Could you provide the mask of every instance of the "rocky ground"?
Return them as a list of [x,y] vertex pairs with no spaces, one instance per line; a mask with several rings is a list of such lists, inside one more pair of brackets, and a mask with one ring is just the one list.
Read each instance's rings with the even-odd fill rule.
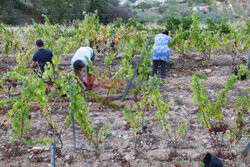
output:
[[[103,140],[99,151],[95,150],[84,137],[78,125],[76,125],[76,133],[77,153],[73,153],[73,140],[71,128],[66,128],[64,121],[69,112],[69,99],[65,97],[58,98],[51,102],[52,112],[52,119],[56,121],[60,128],[63,147],[60,142],[55,143],[57,147],[62,147],[56,149],[56,166],[69,166],[82,167],[89,166],[94,167],[129,166],[148,167],[146,166],[165,167],[171,166],[180,167],[194,167],[199,166],[206,153],[209,152],[215,155],[216,151],[211,144],[211,138],[201,125],[199,120],[196,115],[197,111],[197,105],[192,101],[193,95],[190,89],[192,74],[204,72],[209,78],[204,82],[211,99],[215,99],[218,92],[224,85],[231,74],[230,56],[219,56],[214,59],[210,66],[206,67],[201,67],[201,60],[199,58],[193,58],[185,62],[177,56],[172,58],[172,63],[168,67],[166,82],[162,87],[161,91],[165,102],[173,101],[173,103],[170,108],[169,121],[173,129],[177,127],[183,122],[188,122],[188,133],[179,139],[177,146],[173,147],[167,135],[162,129],[160,124],[153,126],[148,122],[148,127],[151,132],[143,134],[139,146],[139,152],[136,156],[134,146],[135,141],[128,123],[124,115],[123,109],[114,110],[99,103],[87,101],[87,104],[90,109],[90,118],[95,127],[108,123],[110,128],[107,138]],[[9,108],[3,107],[0,110],[1,120],[0,125],[0,166],[25,166],[36,167],[34,166],[46,167],[50,166],[50,146],[45,147],[38,145],[34,147],[22,144],[14,144],[10,145],[8,141],[11,137],[11,129],[5,126],[2,119]],[[230,145],[227,139],[225,138],[223,147],[221,147],[222,153],[219,158],[223,161],[224,166],[245,167],[250,163],[250,151],[247,156],[242,156],[242,152],[249,142],[248,136],[244,136],[238,145]],[[238,81],[233,89],[229,91],[228,100],[228,104],[225,109],[226,119],[229,124],[234,116],[232,108],[234,102],[239,96],[247,95],[246,88],[250,86],[248,79],[243,81]],[[49,130],[44,124],[45,121],[39,110],[34,109],[31,114],[31,118],[30,122],[31,130],[30,134],[32,138],[40,138],[45,136],[49,136]],[[131,106],[135,103],[131,97],[123,102],[119,100],[112,100],[113,103]],[[154,117],[155,111],[151,111],[145,116],[146,120],[150,120]],[[247,112],[245,116],[246,127],[249,127],[250,118]],[[106,90],[95,90],[97,94],[105,95]],[[6,94],[0,94],[0,100],[7,98]],[[96,67],[102,63],[102,59],[97,59]],[[116,98],[123,94],[115,94]],[[117,63],[115,68],[119,68]],[[65,60],[66,63],[70,57]],[[68,67],[63,70],[69,70]],[[180,69],[184,66],[185,69]]]

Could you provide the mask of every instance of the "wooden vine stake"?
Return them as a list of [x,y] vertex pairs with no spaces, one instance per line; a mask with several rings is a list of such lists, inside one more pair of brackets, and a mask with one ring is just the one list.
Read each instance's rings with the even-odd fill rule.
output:
[[[75,131],[75,127],[74,116],[74,112],[71,108],[72,122],[71,120],[72,124],[73,138],[73,143],[74,149],[73,149],[75,153],[76,151],[76,144]],[[70,97],[71,100],[71,104],[72,102],[72,85],[71,78],[69,79],[70,87],[70,95],[71,99]]]
[[137,63],[136,68],[133,75],[131,79],[128,83],[125,91],[121,101],[123,101],[129,89],[136,74],[139,67],[139,65],[142,59],[146,49],[147,49],[148,46],[152,38],[152,36],[150,36],[147,42],[146,46],[141,55],[140,58]]

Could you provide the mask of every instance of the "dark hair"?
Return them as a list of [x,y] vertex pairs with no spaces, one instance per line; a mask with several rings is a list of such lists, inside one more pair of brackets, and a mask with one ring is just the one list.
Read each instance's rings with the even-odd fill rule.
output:
[[169,35],[169,31],[166,29],[165,28],[162,32],[162,34]]
[[91,39],[89,42],[89,47],[92,48],[93,48],[94,43]]
[[85,66],[83,62],[80,60],[76,60],[73,65],[74,70],[79,70]]
[[36,41],[36,45],[39,47],[43,47],[44,44],[42,40],[40,39]]

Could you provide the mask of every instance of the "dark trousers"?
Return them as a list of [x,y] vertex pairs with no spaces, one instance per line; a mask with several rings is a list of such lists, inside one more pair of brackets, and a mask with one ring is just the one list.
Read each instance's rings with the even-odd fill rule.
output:
[[152,75],[153,77],[155,73],[157,76],[157,72],[159,64],[161,65],[161,75],[162,79],[165,79],[166,77],[166,62],[162,60],[153,60],[153,68]]

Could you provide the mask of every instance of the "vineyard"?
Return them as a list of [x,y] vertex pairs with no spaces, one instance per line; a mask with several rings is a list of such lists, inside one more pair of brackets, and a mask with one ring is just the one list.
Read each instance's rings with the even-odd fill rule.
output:
[[[249,93],[249,71],[246,65],[249,49],[249,43],[250,25],[249,21],[239,25],[232,25],[224,21],[219,26],[211,20],[205,25],[201,24],[197,13],[192,14],[192,21],[188,30],[184,25],[180,24],[175,31],[170,31],[171,40],[170,47],[171,51],[170,60],[167,64],[167,75],[166,80],[151,76],[152,64],[150,57],[154,36],[162,31],[163,27],[154,27],[141,24],[135,19],[130,19],[125,25],[120,18],[112,24],[104,25],[100,24],[96,13],[88,15],[84,12],[84,19],[80,21],[75,21],[70,25],[53,25],[44,14],[44,24],[33,23],[33,25],[14,27],[0,24],[0,133],[0,166],[50,166],[51,160],[51,144],[55,145],[55,166],[167,166],[186,167],[203,166],[202,161],[206,153],[210,153],[222,160],[224,166],[247,166],[250,162],[250,153],[242,154],[249,141],[250,106]],[[96,87],[92,90],[87,90],[80,84],[70,65],[71,58],[80,46],[93,46],[96,57],[94,64],[90,63],[90,72],[95,78]],[[31,69],[31,61],[36,49],[35,43],[36,39],[43,39],[46,48],[53,51],[53,65],[49,64],[42,75],[37,69]],[[130,80],[135,73],[136,75],[125,98],[121,100]],[[149,46],[145,48],[148,40]]]

